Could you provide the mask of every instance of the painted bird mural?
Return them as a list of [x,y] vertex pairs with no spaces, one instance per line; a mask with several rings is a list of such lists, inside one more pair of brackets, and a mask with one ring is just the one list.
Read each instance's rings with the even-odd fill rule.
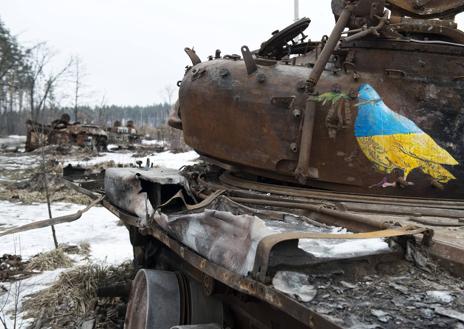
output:
[[456,178],[446,169],[441,165],[456,165],[460,164],[446,151],[442,148],[428,135],[423,131],[411,120],[393,111],[386,105],[373,87],[368,84],[364,84],[359,88],[358,99],[358,113],[355,123],[355,136],[362,151],[369,160],[374,163],[378,170],[388,174],[397,168],[403,170],[405,181],[411,171],[418,168],[441,183],[446,183]]

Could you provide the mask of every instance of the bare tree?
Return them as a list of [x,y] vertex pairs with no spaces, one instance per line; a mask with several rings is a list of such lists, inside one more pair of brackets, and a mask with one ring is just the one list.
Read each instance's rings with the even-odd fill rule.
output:
[[169,107],[173,105],[173,97],[176,90],[172,85],[165,85],[163,89],[160,90],[160,96],[164,98],[164,102],[170,106],[165,110],[155,112],[154,121],[154,125],[157,126],[165,124],[167,120],[167,118],[169,114]]
[[[57,85],[60,80],[69,70],[73,62],[71,58],[61,69],[54,72],[49,69],[53,55],[44,42],[36,46],[30,51],[29,60],[30,72],[28,82],[29,100],[32,120],[37,121],[41,120],[45,122],[45,108],[53,99],[53,95]],[[37,135],[40,136],[41,152],[41,169],[43,176],[44,187],[46,196],[49,217],[52,218],[51,201],[47,175],[48,171],[45,147],[49,136],[43,132],[36,131]],[[55,247],[58,248],[58,243],[54,226],[51,226],[52,234]]]
[[73,60],[73,70],[74,98],[74,121],[78,122],[78,111],[81,99],[83,96],[82,91],[84,86],[82,80],[86,76],[85,69],[82,62],[81,58],[79,56],[75,56]]
[[48,67],[53,57],[53,54],[45,43],[40,43],[29,51],[29,63],[30,71],[27,83],[29,94],[29,102],[32,120],[36,121],[39,120],[49,98],[50,94],[57,83],[68,71],[73,62],[71,58],[62,68],[55,72],[50,71]]
[[172,100],[175,90],[175,88],[171,85],[166,85],[163,90],[165,98],[165,100],[169,105],[173,105]]
[[97,110],[97,122],[99,125],[103,125],[106,126],[107,115],[106,114],[107,109],[106,108],[107,105],[106,94],[103,94],[102,98],[101,98],[99,106],[98,105],[95,109]]

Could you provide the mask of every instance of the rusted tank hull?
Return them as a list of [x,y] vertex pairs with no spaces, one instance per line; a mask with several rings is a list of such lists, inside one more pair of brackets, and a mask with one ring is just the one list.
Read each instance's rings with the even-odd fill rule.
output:
[[51,125],[46,125],[35,122],[29,121],[27,123],[27,130],[26,151],[29,152],[46,145],[74,145],[82,147],[94,147],[99,150],[104,150],[106,149],[108,137],[106,132],[102,129],[96,126],[68,125],[62,125],[58,126],[56,123]]
[[[305,184],[317,187],[362,193],[459,198],[463,197],[462,181],[464,174],[461,164],[464,160],[462,131],[464,123],[463,110],[464,83],[460,81],[464,73],[464,48],[450,45],[434,45],[393,41],[363,41],[343,45],[332,58],[334,62],[327,66],[316,88],[318,95],[309,159],[310,179]],[[179,110],[186,142],[201,154],[244,170],[273,178],[295,180],[295,173],[302,144],[303,116],[306,101],[305,84],[315,60],[315,52],[297,58],[291,63],[257,61],[257,71],[249,75],[243,60],[219,59],[198,64],[187,72],[181,85],[179,96]],[[459,164],[441,166],[455,178],[442,179],[425,165],[412,168],[404,181],[404,169],[397,165],[393,170],[380,167],[367,156],[356,137],[355,125],[359,109],[358,89],[364,84],[369,84],[377,91],[385,104],[393,111],[412,121]],[[346,95],[335,102],[325,96],[334,94]]]

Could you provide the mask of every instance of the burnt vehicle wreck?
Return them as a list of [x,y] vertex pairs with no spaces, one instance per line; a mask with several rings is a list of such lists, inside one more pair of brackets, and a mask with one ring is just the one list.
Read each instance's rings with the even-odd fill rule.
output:
[[[415,1],[391,1],[386,4],[393,12],[387,16],[383,1],[361,1],[343,8],[343,1],[333,1],[333,9],[339,19],[331,36],[320,43],[308,41],[303,32],[311,22],[306,18],[277,33],[253,53],[245,45],[242,49],[242,57],[226,56],[202,63],[193,51],[188,49],[194,65],[188,69],[180,87],[178,107],[186,142],[201,154],[228,166],[260,176],[300,183],[324,189],[359,193],[462,198],[462,124],[462,60],[464,35],[452,20],[433,20],[425,18],[440,17],[440,11],[429,15],[416,10],[404,13],[418,18],[406,18],[393,13],[402,13],[400,4]],[[386,183],[405,186],[401,190],[383,187]],[[300,43],[286,45],[301,34],[303,39]],[[427,8],[440,1],[424,4]],[[422,145],[418,149],[409,144]],[[343,32],[346,25],[351,30]]]
[[185,48],[192,62],[179,85],[179,99],[170,118],[170,125],[183,130],[186,143],[201,155],[201,162],[179,171],[161,168],[112,168],[105,171],[103,192],[90,191],[91,179],[79,186],[79,179],[69,185],[100,202],[126,224],[134,251],[134,264],[140,269],[133,282],[125,322],[125,328],[462,328],[464,319],[464,238],[463,160],[464,33],[457,29],[454,16],[464,10],[464,1],[423,0],[369,0],[349,1],[331,1],[336,23],[332,33],[320,42],[310,41],[304,33],[311,21],[305,18],[276,33],[255,52],[243,45],[240,56],[215,54],[203,63],[194,50]]
[[74,145],[82,147],[89,147],[101,151],[106,150],[108,142],[108,135],[106,131],[98,126],[92,125],[83,125],[79,123],[70,123],[70,118],[68,114],[64,114],[61,118],[53,121],[49,124],[44,124],[30,120],[26,121],[27,128],[26,151],[30,152],[47,145]]

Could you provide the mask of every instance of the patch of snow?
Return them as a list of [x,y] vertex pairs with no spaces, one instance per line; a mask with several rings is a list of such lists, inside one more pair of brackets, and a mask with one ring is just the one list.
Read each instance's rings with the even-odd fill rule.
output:
[[[324,258],[346,258],[357,257],[381,253],[390,251],[390,249],[387,242],[379,238],[373,239],[355,239],[351,240],[319,239],[303,239],[299,240],[299,248],[317,257]],[[344,234],[348,233],[346,229],[338,228],[334,227],[331,233],[336,234]]]
[[38,167],[40,164],[40,157],[37,155],[32,155],[20,154],[16,153],[11,155],[0,155],[0,167],[3,171],[12,170],[29,169]]
[[115,150],[119,149],[119,145],[113,144],[108,144],[107,146],[107,150],[112,151],[110,150]]
[[26,141],[27,137],[28,136],[22,135],[9,135],[8,138],[19,140],[22,140],[24,142]]
[[[299,239],[299,248],[312,255],[319,258],[348,258],[376,254],[390,251],[388,244],[382,239],[374,239],[345,240],[327,239]],[[313,232],[340,234],[345,234],[350,233],[345,228],[335,227],[329,229],[314,226],[297,219],[286,216],[285,221],[266,221],[267,227],[276,232],[296,231],[294,230]]]
[[[124,226],[118,225],[119,219],[103,207],[95,207],[83,214],[81,218],[74,222],[57,225],[55,227],[59,243],[76,244],[87,242],[91,245],[90,260],[98,263],[113,264],[117,265],[132,258],[132,248],[127,230]],[[3,306],[3,313],[6,317],[8,327],[12,329],[14,317],[10,313],[15,307],[15,301],[19,301],[19,313],[20,311],[21,301],[23,297],[50,286],[64,269],[58,269],[53,271],[47,271],[15,283],[1,283],[11,292],[0,295],[0,311]],[[2,253],[15,254],[21,255],[25,260],[38,253],[51,250],[54,246],[51,234],[51,229],[47,227],[0,238],[0,249]],[[38,203],[27,205],[4,201],[0,201],[0,230],[22,225],[47,218],[47,207],[45,203]],[[73,213],[85,207],[81,205],[60,202],[52,204],[52,213],[55,217]],[[17,318],[23,325],[23,327],[27,326],[27,322],[23,321],[20,313]],[[72,258],[79,261],[76,257]]]
[[427,296],[431,301],[446,304],[451,303],[454,299],[454,297],[447,291],[427,291],[426,294]]
[[[16,328],[24,328],[31,324],[32,320],[27,318],[27,320],[22,318],[22,300],[29,295],[46,288],[52,284],[65,269],[57,269],[52,271],[45,271],[40,274],[31,277],[20,281],[9,283],[5,283],[3,284],[7,290],[9,291],[0,295],[0,316],[5,320],[6,328],[14,328],[15,316],[16,318]],[[16,316],[15,315],[15,309],[17,309]]]
[[[136,153],[130,152],[122,152],[114,153],[106,152],[102,153],[98,156],[89,158],[87,161],[75,158],[71,155],[66,157],[66,160],[56,159],[61,162],[63,166],[70,164],[74,166],[79,165],[83,167],[88,167],[112,161],[117,164],[128,165],[136,165],[136,161],[142,161],[143,165],[146,163],[146,159],[149,158],[151,163],[155,166],[165,167],[174,169],[178,169],[185,165],[192,165],[198,161],[199,156],[195,151],[191,151],[182,153],[173,153],[169,151],[158,153],[143,157],[132,157]],[[11,170],[32,169],[40,166],[40,156],[35,154],[30,154],[16,153],[8,155],[4,154],[0,155],[0,167],[2,171]]]
[[299,248],[317,257],[326,258],[345,258],[369,255],[378,253],[391,251],[388,245],[383,239],[370,239],[348,240],[326,240],[304,239],[299,241]]
[[[57,225],[55,229],[59,243],[78,244],[83,241],[91,244],[91,258],[97,262],[105,261],[111,264],[119,264],[124,261],[132,258],[132,248],[130,244],[127,229],[123,226],[118,225],[119,219],[103,207],[94,207],[82,215],[80,219],[74,222]],[[7,236],[0,238],[0,249],[2,253],[19,254],[25,259],[44,251],[48,251],[54,248],[53,240],[51,234],[51,229],[47,227]],[[37,203],[30,205],[26,205],[4,201],[0,201],[0,229],[27,224],[38,220],[47,219],[47,207],[45,203]],[[73,213],[85,207],[81,205],[61,202],[52,204],[52,216],[57,217]]]
[[167,143],[165,141],[153,140],[149,140],[143,139],[141,142],[142,145],[156,145],[165,146]]
[[390,320],[391,316],[387,313],[381,310],[373,309],[372,308],[371,313],[372,315],[376,317],[381,322],[386,323]]
[[144,157],[132,157],[134,153],[101,153],[100,156],[92,158],[87,161],[77,160],[65,161],[64,166],[70,164],[74,166],[79,165],[83,167],[92,166],[111,161],[115,162],[117,164],[121,164],[125,165],[136,164],[136,161],[141,161],[145,164],[147,157],[154,166],[166,167],[167,168],[178,169],[185,165],[190,165],[196,163],[199,156],[195,151],[180,153],[174,153],[167,151],[168,152],[157,153]]
[[308,276],[304,274],[295,272],[283,271],[277,272],[272,281],[274,288],[284,293],[296,298],[301,301],[306,303],[312,301],[316,296],[318,290],[314,286],[309,284]]
[[10,135],[7,137],[0,138],[0,145],[16,145],[26,143],[26,136],[18,135]]

